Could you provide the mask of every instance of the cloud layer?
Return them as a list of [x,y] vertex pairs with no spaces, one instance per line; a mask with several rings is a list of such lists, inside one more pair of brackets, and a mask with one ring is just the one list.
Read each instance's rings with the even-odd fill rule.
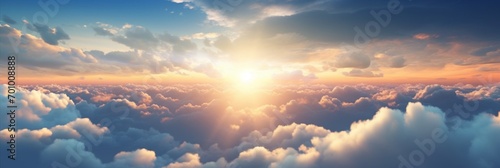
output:
[[[447,86],[439,85],[420,85],[376,86],[369,85],[339,86],[310,85],[298,86],[277,86],[270,91],[256,91],[259,96],[268,97],[265,101],[251,100],[248,94],[209,85],[150,86],[140,85],[116,86],[71,86],[49,85],[45,86],[26,86],[18,91],[20,106],[17,137],[18,163],[23,166],[48,165],[87,167],[119,167],[135,165],[142,167],[314,167],[344,166],[353,167],[389,167],[408,166],[439,167],[443,166],[460,167],[496,167],[500,164],[495,158],[500,152],[500,120],[498,116],[500,104],[499,85],[480,86],[464,85]],[[2,141],[6,141],[10,132],[5,129],[0,131]],[[2,99],[6,99],[6,85],[2,85]],[[238,101],[241,95],[246,97],[246,101]]]

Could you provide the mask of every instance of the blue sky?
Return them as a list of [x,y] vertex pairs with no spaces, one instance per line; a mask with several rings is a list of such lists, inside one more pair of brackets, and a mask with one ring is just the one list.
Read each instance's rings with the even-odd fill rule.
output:
[[[115,0],[108,0],[104,1],[71,1],[66,4],[61,4],[58,8],[57,14],[52,17],[49,14],[48,24],[63,28],[72,37],[72,41],[69,41],[67,46],[81,47],[88,49],[104,49],[102,48],[89,46],[90,43],[103,43],[104,38],[95,37],[91,27],[96,26],[96,22],[104,23],[119,26],[127,24],[138,25],[146,27],[154,33],[161,33],[166,32],[178,35],[188,35],[200,32],[210,32],[222,30],[220,27],[210,26],[204,23],[205,18],[205,14],[198,9],[194,8],[191,9],[182,4],[166,1],[157,0],[146,3],[136,0],[126,2]],[[37,12],[42,12],[46,13],[42,7],[35,1],[3,1],[1,13],[17,21],[26,20],[30,22],[34,22],[34,17]],[[116,47],[119,49],[126,49],[125,47],[104,42],[111,47]],[[17,29],[22,29],[23,24],[11,25]],[[50,5],[51,10],[55,9]],[[94,39],[87,38],[94,36]]]
[[[495,33],[500,27],[497,17],[499,13],[493,1],[476,2],[464,1],[433,1],[429,0],[411,1],[384,0],[366,1],[358,0],[268,1],[262,0],[248,1],[190,0],[120,1],[116,0],[94,1],[83,1],[75,0],[59,5],[53,17],[44,12],[44,8],[34,1],[9,1],[1,1],[2,27],[7,34],[2,42],[3,54],[48,53],[38,58],[29,59],[32,55],[24,56],[32,67],[25,67],[29,75],[43,72],[50,76],[58,77],[62,72],[44,64],[42,60],[69,56],[69,60],[60,60],[67,70],[64,74],[73,78],[90,77],[89,84],[101,75],[117,79],[123,73],[132,74],[136,78],[126,81],[135,83],[143,75],[153,75],[174,77],[178,81],[210,82],[215,81],[233,81],[248,73],[261,83],[283,82],[275,79],[296,78],[298,82],[337,83],[361,82],[378,83],[406,81],[412,83],[457,83],[464,82],[475,83],[477,76],[491,75],[498,76],[500,57],[499,34]],[[17,43],[22,44],[22,40],[29,39],[34,46],[22,45],[17,50],[10,47],[12,39]],[[48,15],[48,22],[39,24],[34,16]],[[102,67],[103,64],[111,64],[114,68]],[[71,59],[82,59],[83,64]]]
[[[204,14],[197,9],[192,10],[186,7],[182,4],[174,3],[169,1],[155,0],[144,3],[144,1],[134,0],[125,2],[117,0],[91,1],[83,1],[73,0],[66,4],[60,6],[57,14],[49,19],[49,25],[54,25],[67,27],[74,26],[81,26],[84,24],[90,25],[96,22],[101,22],[116,25],[131,24],[138,25],[142,25],[149,28],[154,31],[159,32],[167,31],[176,34],[189,34],[197,32],[203,28]],[[23,0],[21,1],[2,1],[2,15],[7,15],[16,20],[20,20],[24,18],[29,21],[33,20],[33,15],[37,12],[43,10],[36,1]]]

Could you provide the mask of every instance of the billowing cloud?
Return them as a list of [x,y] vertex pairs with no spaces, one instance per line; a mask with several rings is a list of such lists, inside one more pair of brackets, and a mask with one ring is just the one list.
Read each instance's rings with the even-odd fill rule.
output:
[[121,35],[113,36],[111,39],[116,42],[123,44],[133,49],[140,49],[145,50],[154,48],[158,46],[158,39],[147,29],[143,27],[139,26],[129,26],[125,25],[123,29],[125,35]]
[[[221,167],[283,166],[314,167],[338,166],[368,167],[375,166],[396,167],[402,164],[416,166],[435,167],[439,165],[459,167],[480,167],[484,164],[498,166],[494,155],[500,151],[498,147],[499,121],[498,116],[500,100],[497,85],[478,86],[466,85],[445,86],[441,85],[421,85],[377,86],[368,85],[332,86],[308,84],[301,86],[276,86],[271,93],[259,92],[272,101],[254,102],[250,107],[241,102],[235,102],[235,92],[208,85],[149,86],[143,85],[111,86],[28,86],[20,91],[19,102],[24,102],[42,119],[37,126],[20,126],[16,135],[20,153],[30,153],[18,158],[30,158],[32,162],[23,162],[22,166],[47,165],[54,164],[81,167],[122,167],[126,165],[139,165],[143,167]],[[53,124],[52,120],[45,120],[41,114],[62,116],[73,113],[67,110],[63,112],[55,110],[62,107],[73,108],[85,118],[73,118]],[[5,129],[0,131],[2,141],[8,140],[9,131]],[[111,99],[92,100],[103,95],[110,95]],[[424,161],[418,159],[422,152]],[[78,98],[78,104],[71,103]],[[65,157],[71,157],[69,163]]]
[[136,151],[128,152],[121,152],[116,154],[114,158],[114,162],[108,166],[113,167],[137,167],[148,168],[152,168],[155,166],[154,163],[156,159],[155,153],[154,151],[150,151],[146,149],[137,149]]
[[[107,168],[130,167],[163,168],[189,167],[198,168],[233,167],[476,167],[492,168],[500,167],[500,86],[496,78],[500,61],[499,28],[497,4],[455,1],[320,0],[295,1],[291,0],[255,1],[233,0],[171,0],[154,2],[146,16],[135,15],[140,7],[125,4],[113,12],[125,18],[101,17],[106,23],[87,20],[110,11],[97,8],[89,10],[84,18],[73,17],[82,10],[71,6],[43,6],[51,3],[39,4],[41,10],[33,15],[33,19],[39,21],[46,15],[45,24],[18,19],[26,10],[2,12],[0,31],[0,59],[7,60],[8,55],[15,55],[17,64],[16,106],[16,141],[17,161],[11,162],[5,157],[0,158],[0,167],[88,167]],[[74,83],[108,82],[117,79],[131,80],[132,85],[27,85],[39,79],[61,81],[67,77]],[[9,111],[8,85],[0,85],[0,111]],[[12,131],[3,127],[0,131],[1,149],[9,148]],[[155,86],[139,79],[167,82]],[[385,82],[421,82],[426,84],[390,84]],[[12,122],[8,114],[0,123],[5,126]],[[117,5],[107,2],[97,2],[93,6]],[[428,84],[436,81],[453,85]],[[58,11],[67,15],[54,17]],[[362,83],[374,81],[377,85]],[[61,2],[52,5],[65,5]],[[95,38],[85,37],[94,34]]]
[[[475,153],[480,147],[487,145],[494,148],[488,151],[495,153],[499,152],[498,144],[489,143],[499,139],[499,137],[493,134],[486,135],[481,133],[468,132],[474,129],[491,133],[490,131],[499,132],[498,117],[493,115],[483,114],[470,121],[463,121],[454,125],[448,125],[444,113],[436,108],[423,106],[419,103],[410,103],[406,109],[406,113],[396,110],[385,108],[380,109],[372,119],[353,123],[349,131],[335,132],[323,131],[324,133],[314,133],[322,128],[311,125],[292,125],[281,127],[265,135],[257,135],[257,139],[267,140],[258,142],[254,145],[263,145],[268,147],[258,146],[241,152],[239,157],[229,163],[230,167],[275,167],[298,165],[309,167],[328,167],[332,166],[367,167],[413,167],[417,166],[438,167],[443,165],[461,167],[482,167],[486,165],[495,166],[500,164],[496,160],[484,158],[479,161],[473,161],[476,157],[485,155]],[[305,132],[298,135],[310,134],[314,137],[302,139],[302,145],[298,147],[277,143],[281,141],[278,135],[295,135],[300,130]],[[481,122],[488,122],[480,128],[472,125]],[[482,145],[469,144],[465,146],[461,145],[473,141]],[[450,157],[459,159],[445,160],[439,158]],[[298,140],[300,137],[291,137],[292,140]],[[477,142],[480,138],[483,142]],[[449,153],[452,149],[454,154]],[[309,129],[302,129],[309,126]]]
[[53,45],[58,45],[61,40],[68,40],[71,38],[70,37],[61,27],[51,28],[47,25],[37,23],[33,24],[27,23],[25,24],[31,24],[27,27],[33,30],[31,31],[36,31],[46,43]]
[[183,54],[188,51],[195,49],[196,49],[197,45],[192,42],[188,39],[182,39],[179,37],[171,35],[167,33],[160,35],[158,38],[161,40],[166,42],[171,45],[173,52],[177,54]]
[[170,164],[165,168],[178,168],[187,167],[192,168],[201,167],[202,163],[200,162],[200,158],[198,154],[186,153],[186,154],[180,157],[176,162]]
[[[32,75],[46,73],[53,75],[97,74],[102,73],[114,74],[122,72],[131,73],[151,73],[155,74],[167,72],[184,71],[188,71],[206,74],[209,76],[220,73],[218,69],[214,69],[211,62],[200,63],[195,61],[193,57],[190,53],[196,50],[196,44],[187,39],[182,39],[176,36],[165,34],[158,36],[153,35],[149,30],[139,26],[125,26],[115,32],[110,38],[115,39],[135,50],[131,51],[112,51],[107,53],[97,50],[84,51],[86,50],[51,45],[43,39],[38,38],[29,34],[25,34],[17,29],[13,28],[8,25],[0,25],[0,53],[5,60],[8,55],[15,54],[20,62],[24,62],[18,66],[28,69]],[[161,45],[163,48],[161,50],[153,50]],[[146,51],[137,51],[139,50],[148,50]]]
[[[415,69],[442,67],[448,64],[467,65],[498,63],[495,39],[490,36],[485,36],[483,32],[495,32],[490,28],[499,26],[492,17],[491,12],[495,9],[483,4],[470,6],[466,3],[461,3],[450,7],[450,2],[439,3],[437,8],[427,8],[428,1],[401,3],[400,12],[391,13],[387,10],[387,1],[376,1],[368,3],[362,3],[346,1],[314,1],[302,2],[278,1],[268,2],[264,5],[259,2],[245,2],[235,1],[234,4],[221,2],[217,6],[205,1],[192,1],[184,3],[191,3],[202,7],[213,19],[207,18],[224,26],[242,26],[235,29],[241,32],[238,36],[230,38],[220,38],[213,43],[216,47],[226,52],[222,54],[229,54],[233,57],[243,57],[249,60],[257,59],[274,60],[278,59],[288,65],[298,60],[306,63],[325,62],[335,65],[328,68],[342,67],[357,68],[380,67],[403,68],[409,67]],[[326,48],[340,49],[345,44],[351,45],[357,54],[351,54],[334,59],[317,53]],[[472,8],[478,12],[463,18],[459,23],[447,18],[453,18],[463,11]],[[385,51],[390,57],[382,59],[370,59],[370,56]],[[351,73],[355,76],[379,76],[376,74],[372,75],[368,73]],[[259,11],[275,11],[268,15],[260,18]],[[488,26],[469,26],[465,23],[476,23],[476,21]],[[257,13],[246,12],[247,8],[252,9]],[[428,19],[422,16],[442,16]],[[478,58],[472,55],[484,55],[488,57]],[[287,39],[288,43],[273,39]],[[448,31],[459,26],[460,30]],[[246,50],[237,48],[244,45]],[[285,59],[280,58],[283,54]]]
[[390,59],[390,63],[389,67],[396,68],[400,68],[406,66],[405,62],[407,61],[403,58],[405,57],[394,57]]
[[[46,94],[39,91],[30,91],[22,89],[19,89],[16,95],[17,101],[17,112],[16,119],[19,124],[18,129],[26,128],[31,129],[36,129],[58,125],[67,123],[76,119],[81,116],[74,103],[66,94],[58,94],[50,93]],[[7,111],[8,95],[7,91],[9,87],[5,84],[0,87],[0,94],[1,92],[0,100],[3,100],[2,104],[5,111]],[[1,120],[2,124],[8,125],[6,120]]]
[[111,31],[101,27],[94,27],[93,29],[97,35],[108,36],[112,36],[113,34]]
[[102,162],[97,158],[90,152],[86,151],[83,143],[73,139],[63,140],[58,139],[44,149],[40,155],[43,165],[49,166],[57,166],[61,167],[66,166],[73,166],[88,167],[103,168]]
[[72,48],[66,48],[52,45],[39,38],[29,34],[24,34],[20,31],[7,25],[1,25],[0,28],[1,32],[0,41],[0,52],[3,58],[7,59],[6,57],[13,54],[17,56],[18,61],[24,62],[18,66],[28,69],[34,74],[39,74],[42,72],[53,74],[66,75],[78,73],[78,72],[83,73],[90,71],[96,72],[99,71],[105,71],[116,70],[116,67],[110,66],[104,66],[97,64],[99,61],[95,56],[80,49]]
[[336,59],[335,63],[338,68],[359,68],[361,69],[369,67],[371,62],[369,57],[361,53],[354,53],[350,54],[342,54],[337,56]]

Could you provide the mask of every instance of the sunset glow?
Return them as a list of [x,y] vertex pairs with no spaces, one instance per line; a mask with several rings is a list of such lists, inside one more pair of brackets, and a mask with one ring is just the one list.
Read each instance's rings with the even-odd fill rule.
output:
[[64,0],[0,0],[0,7],[0,168],[249,168],[500,168],[500,10],[498,1],[374,0]]

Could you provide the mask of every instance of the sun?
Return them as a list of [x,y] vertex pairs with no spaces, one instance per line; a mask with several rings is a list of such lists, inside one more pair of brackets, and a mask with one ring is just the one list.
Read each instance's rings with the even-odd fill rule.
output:
[[254,82],[255,78],[255,74],[251,72],[247,71],[243,71],[245,72],[240,73],[239,78],[240,78],[240,82],[243,84],[249,84],[253,82]]
[[259,70],[251,69],[233,69],[228,71],[226,72],[228,72],[225,79],[228,88],[234,89],[235,91],[242,92],[252,92],[260,90],[268,87],[268,80],[267,73]]

